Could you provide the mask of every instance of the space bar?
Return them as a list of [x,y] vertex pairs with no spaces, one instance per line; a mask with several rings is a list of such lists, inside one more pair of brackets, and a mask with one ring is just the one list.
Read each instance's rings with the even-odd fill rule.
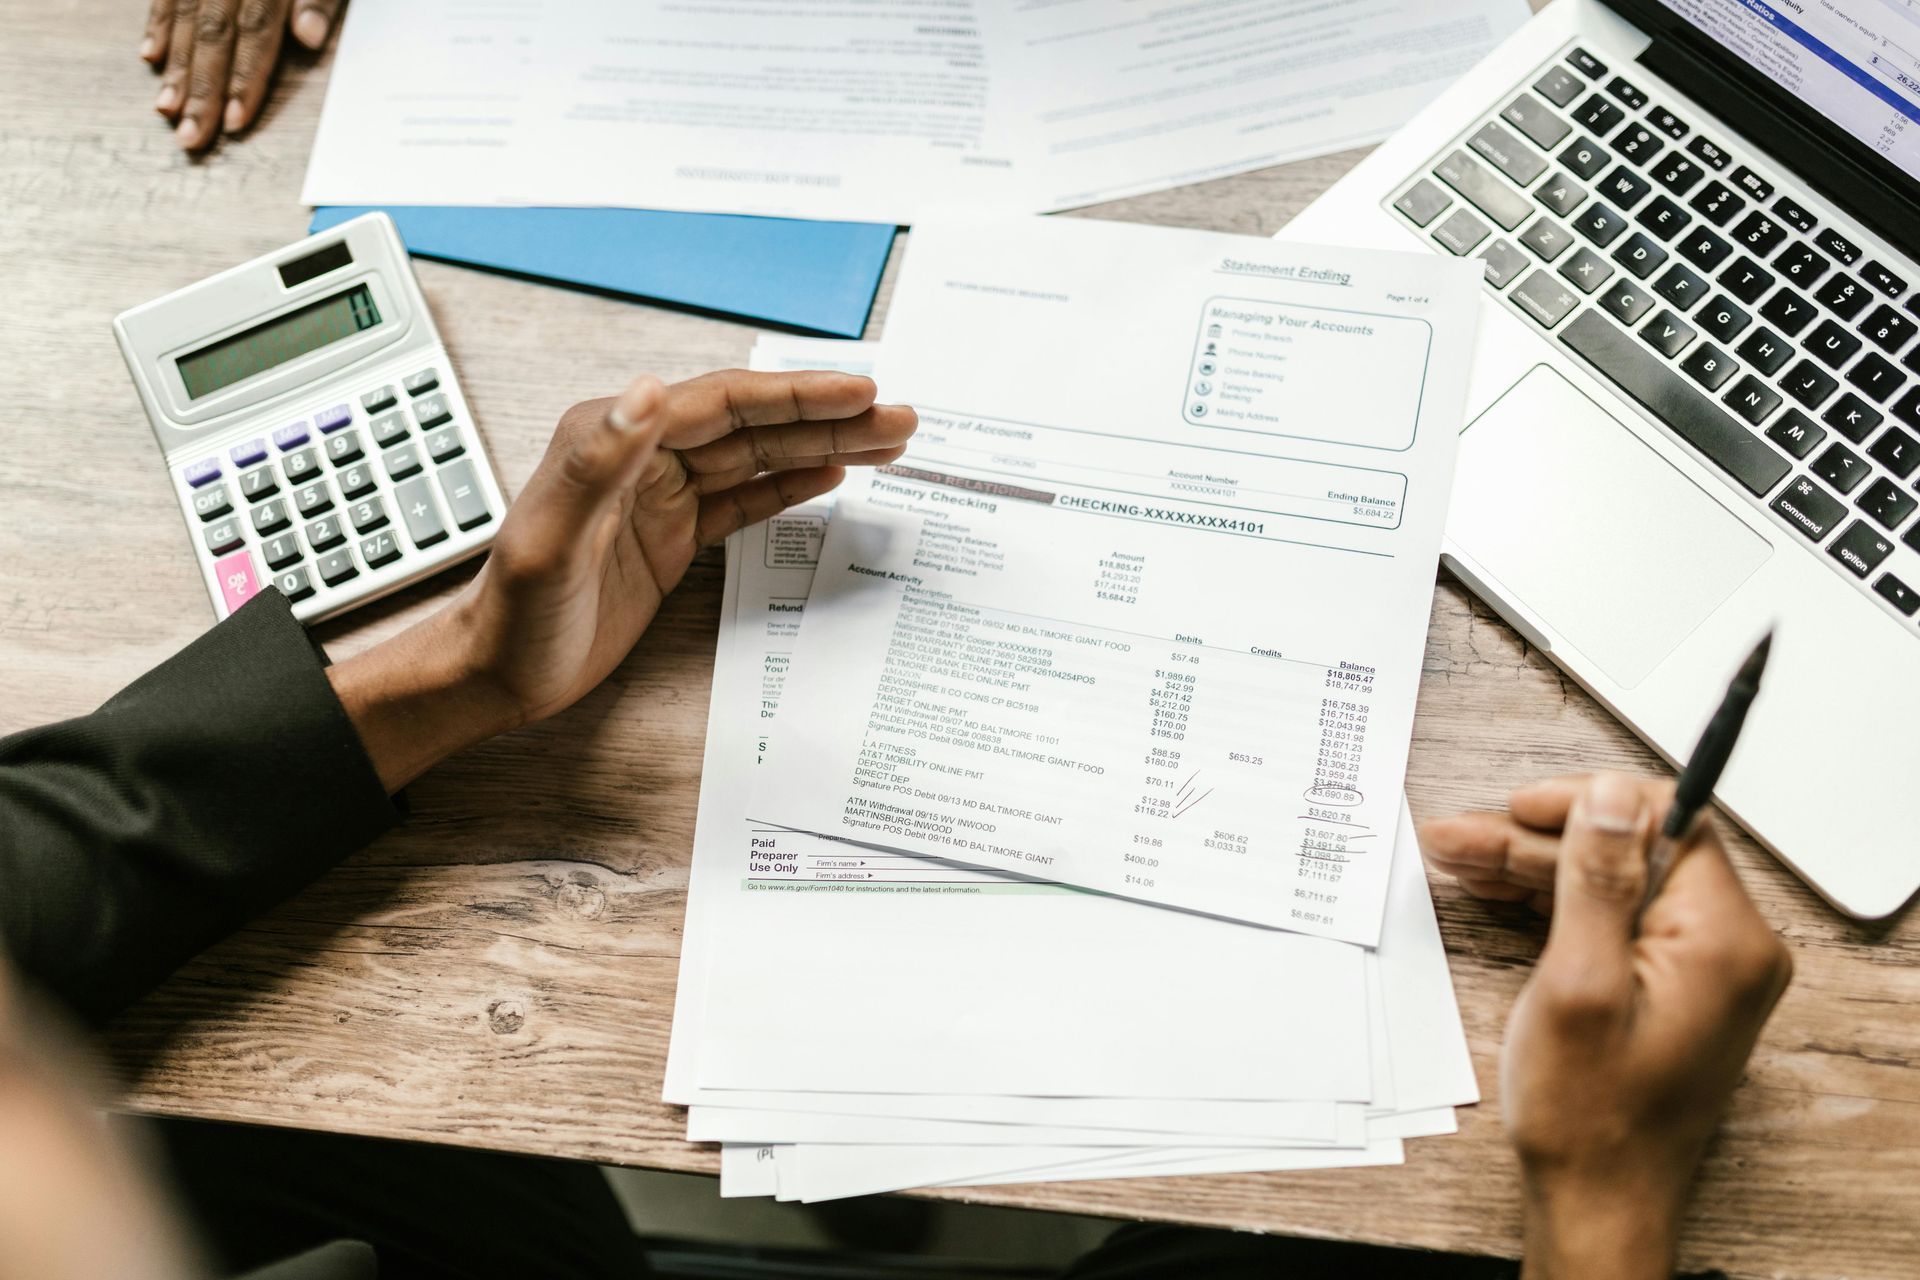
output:
[[1788,461],[1699,393],[1628,334],[1594,310],[1584,310],[1560,335],[1563,342],[1590,362],[1640,404],[1757,497],[1769,492],[1790,470]]

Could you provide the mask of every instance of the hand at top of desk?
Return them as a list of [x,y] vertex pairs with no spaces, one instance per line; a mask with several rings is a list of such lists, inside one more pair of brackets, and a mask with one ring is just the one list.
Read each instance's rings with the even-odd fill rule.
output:
[[1502,1116],[1521,1163],[1525,1193],[1527,1277],[1607,1277],[1611,1280],[1670,1275],[1680,1221],[1696,1168],[1769,1015],[1791,978],[1791,956],[1746,895],[1710,822],[1683,845],[1664,887],[1641,916],[1653,832],[1672,800],[1673,784],[1603,774],[1554,780],[1515,791],[1504,814],[1471,814],[1423,823],[1420,839],[1427,858],[1483,899],[1526,902],[1553,915],[1547,944],[1511,1015],[1501,1061]]
[[832,490],[848,465],[883,465],[899,457],[918,422],[912,408],[876,405],[872,380],[835,372],[764,373],[727,371],[668,386],[643,377],[618,398],[583,402],[565,413],[542,462],[504,521],[487,563],[470,587],[448,608],[406,632],[331,669],[331,678],[384,783],[394,791],[440,759],[488,736],[565,709],[604,679],[631,649],[700,549],[745,526]]
[[342,0],[151,0],[140,55],[162,73],[155,109],[175,124],[175,136],[182,147],[194,151],[210,145],[223,129],[229,133],[245,128],[258,116],[288,33],[308,50],[319,51],[333,29]]

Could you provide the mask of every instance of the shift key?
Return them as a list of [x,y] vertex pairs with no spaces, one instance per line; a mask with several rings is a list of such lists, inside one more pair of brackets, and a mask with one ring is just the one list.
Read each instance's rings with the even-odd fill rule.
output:
[[1512,231],[1525,221],[1533,209],[1525,196],[1508,185],[1479,162],[1461,150],[1455,150],[1436,165],[1434,173],[1505,230]]
[[397,504],[410,538],[417,548],[425,548],[445,539],[448,533],[440,512],[440,508],[427,477],[423,475],[414,477],[398,486],[395,495]]
[[438,479],[456,524],[463,531],[485,523],[493,517],[488,507],[485,494],[477,479],[470,459],[462,458],[442,466],[438,472]]

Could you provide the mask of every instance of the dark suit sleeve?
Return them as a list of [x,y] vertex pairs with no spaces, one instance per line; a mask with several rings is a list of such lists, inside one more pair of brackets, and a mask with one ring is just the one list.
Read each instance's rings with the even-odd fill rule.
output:
[[100,1021],[152,988],[178,965],[391,826],[398,816],[324,672],[326,661],[277,591],[266,592],[88,716],[0,739],[0,942],[21,972],[89,1021]]

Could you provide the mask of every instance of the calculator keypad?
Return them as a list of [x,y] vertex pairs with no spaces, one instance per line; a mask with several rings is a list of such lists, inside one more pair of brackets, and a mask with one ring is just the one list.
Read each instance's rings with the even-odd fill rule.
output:
[[[214,566],[219,598],[229,614],[268,584],[296,602],[323,595],[317,606],[331,612],[325,590],[346,587],[349,603],[364,573],[403,563],[410,554],[446,543],[458,531],[475,530],[496,518],[466,436],[472,425],[457,420],[454,396],[442,387],[439,369],[430,367],[348,397],[346,402],[286,423],[181,469],[187,500]],[[219,484],[229,458],[236,474]]]

